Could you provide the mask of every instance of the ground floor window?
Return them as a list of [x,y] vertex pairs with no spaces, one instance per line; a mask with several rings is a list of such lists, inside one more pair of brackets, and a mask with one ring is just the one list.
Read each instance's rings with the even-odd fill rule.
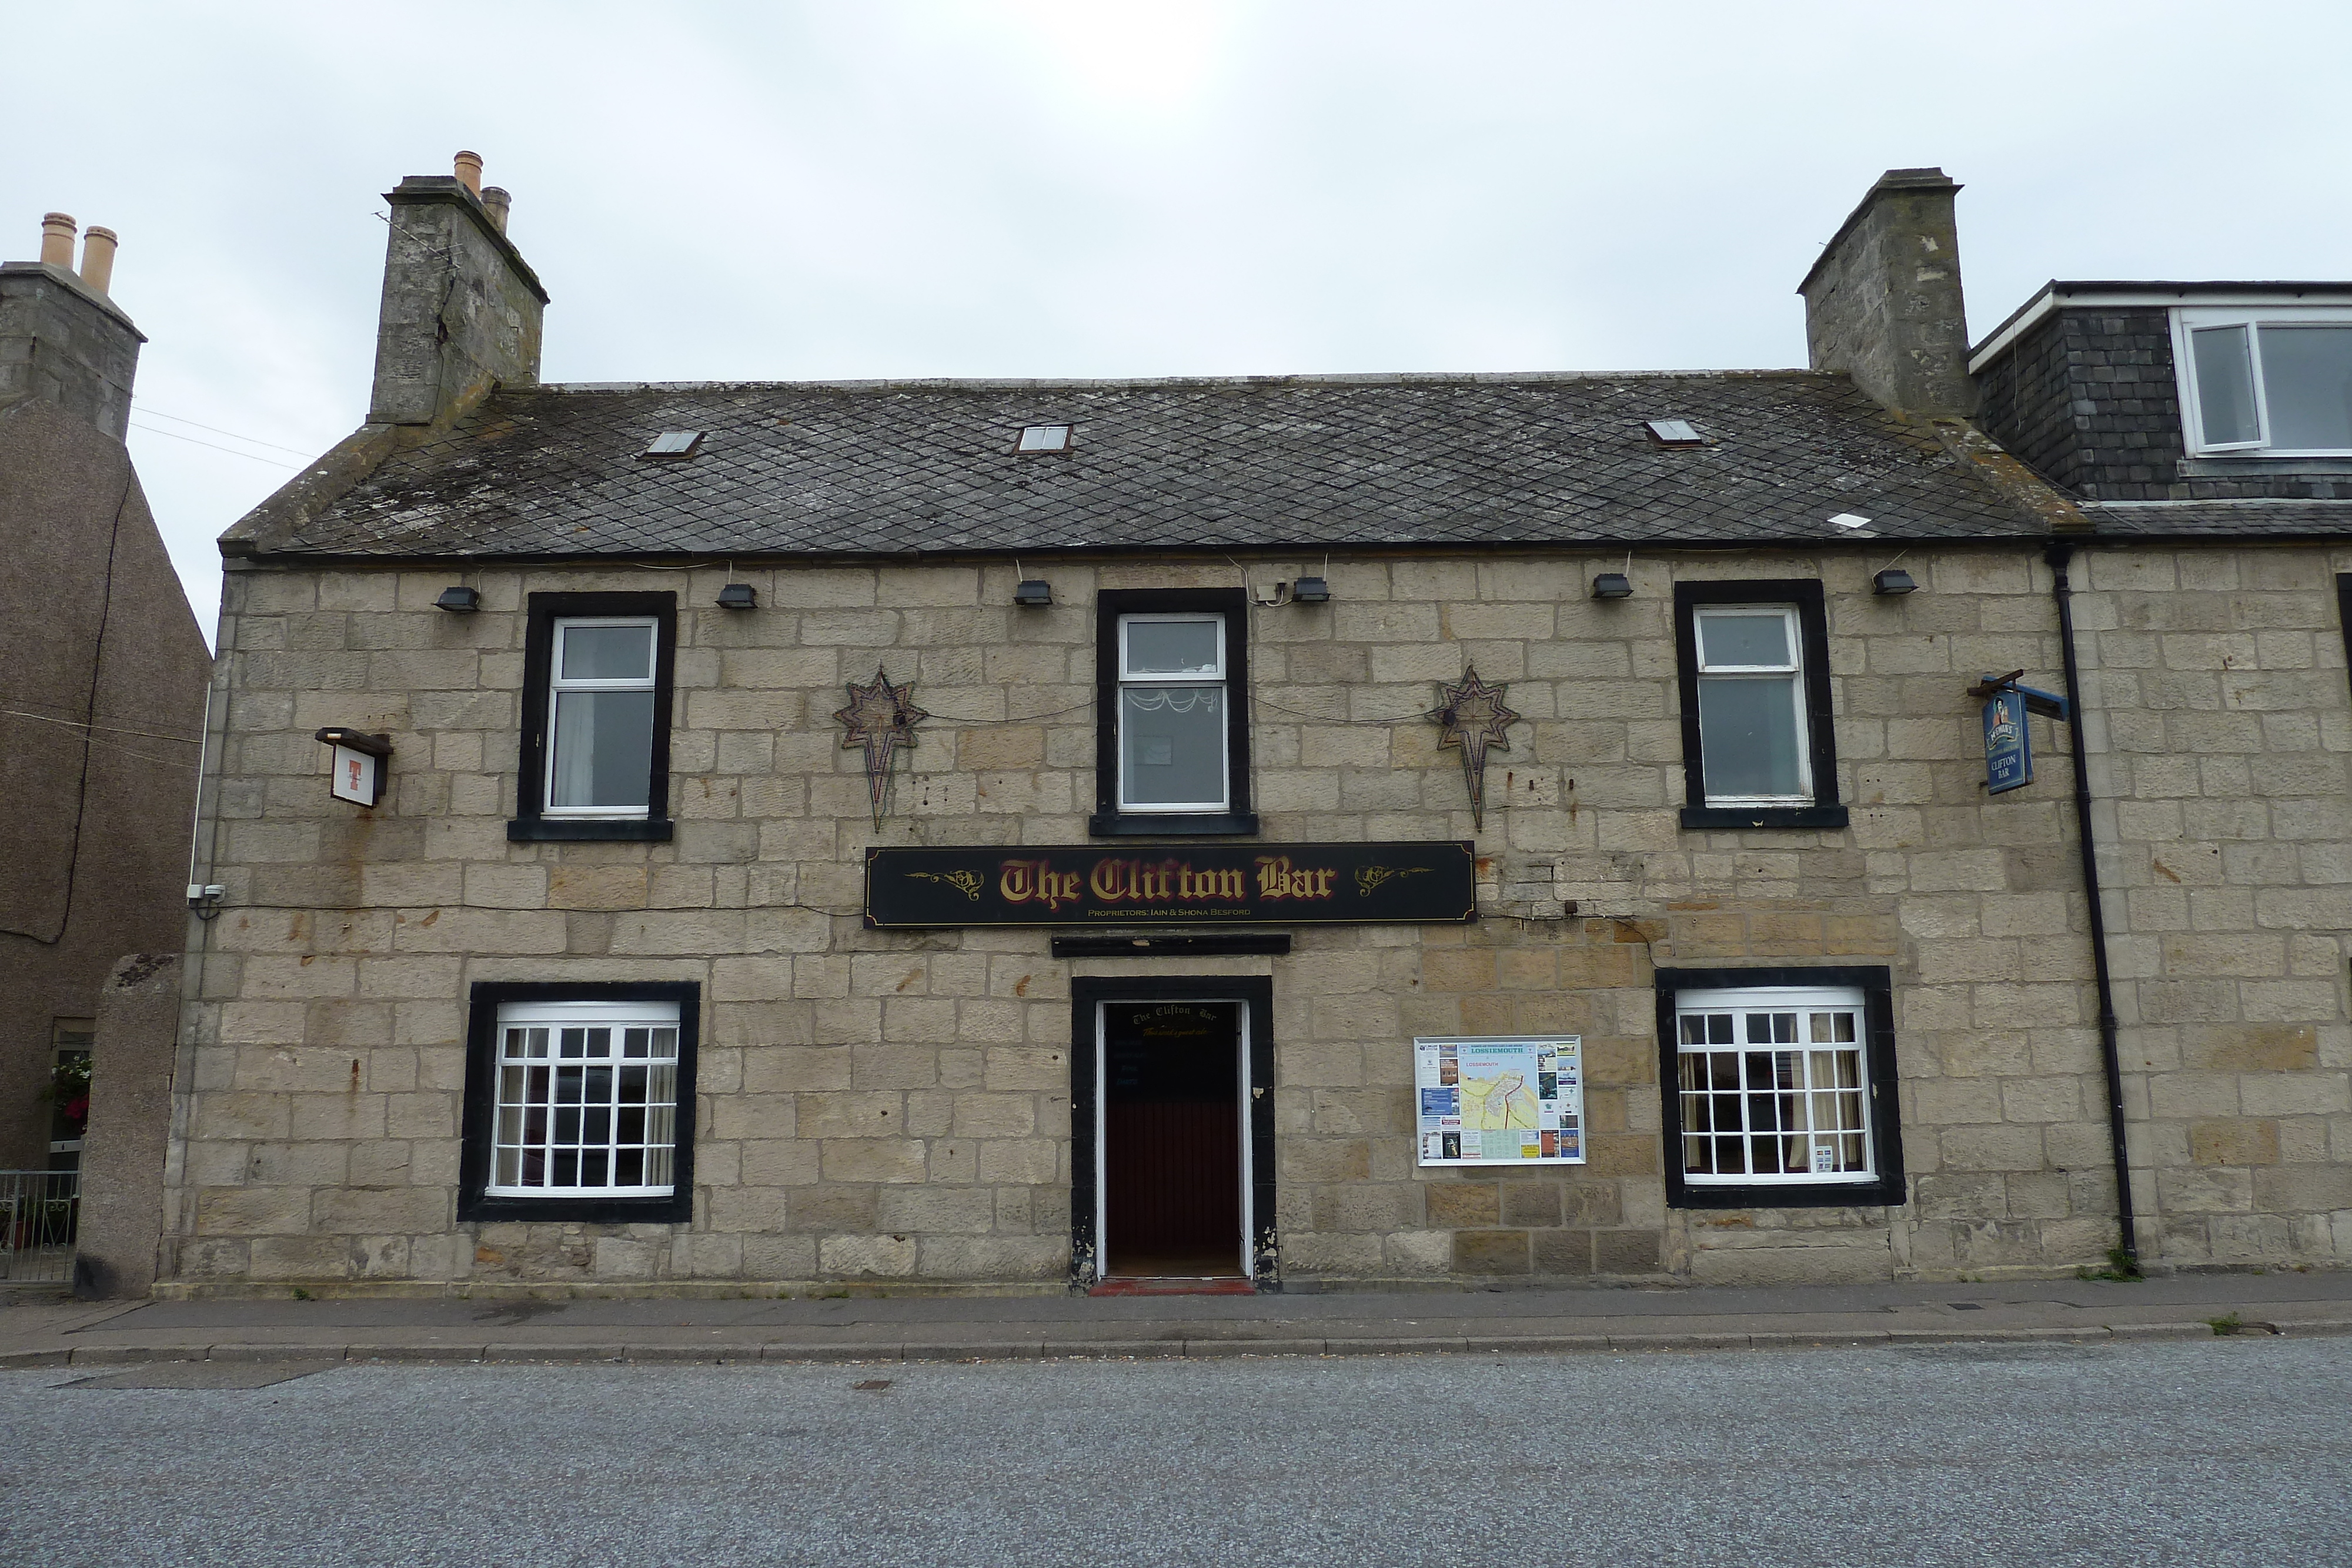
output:
[[1861,1041],[1863,998],[1857,990],[1773,990],[1683,992],[1677,999],[1683,1166],[1687,1182],[1757,1179],[1799,1181],[1847,1179],[1874,1173],[1864,1108],[1866,1073]]
[[509,1004],[500,1009],[495,1161],[489,1193],[503,1196],[656,1197],[672,1194],[678,1054],[677,1009],[670,1003],[540,1002]]
[[698,987],[673,983],[559,985],[509,983],[475,986],[469,1037],[468,1094],[461,1218],[524,1218],[614,1222],[690,1219],[693,1077]]
[[[1901,1202],[1900,1163],[1894,1138],[1892,1045],[1885,970],[1660,972],[1661,1061],[1667,1080],[1669,1186],[1687,1207]],[[1823,983],[1853,977],[1862,984]]]

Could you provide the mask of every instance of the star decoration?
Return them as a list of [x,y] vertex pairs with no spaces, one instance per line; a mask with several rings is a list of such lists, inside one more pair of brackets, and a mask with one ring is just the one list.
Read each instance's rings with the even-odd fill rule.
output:
[[1486,756],[1490,746],[1507,749],[1507,727],[1521,716],[1504,704],[1508,683],[1488,685],[1481,680],[1474,666],[1468,666],[1461,682],[1451,685],[1440,684],[1441,706],[1433,716],[1442,727],[1441,746],[1459,747],[1474,814],[1474,827],[1483,831],[1483,803]]
[[847,683],[848,706],[832,716],[845,727],[843,749],[863,749],[875,823],[878,829],[886,813],[892,758],[898,746],[915,744],[914,726],[930,716],[910,703],[913,682],[893,686],[878,664],[875,681],[868,685]]

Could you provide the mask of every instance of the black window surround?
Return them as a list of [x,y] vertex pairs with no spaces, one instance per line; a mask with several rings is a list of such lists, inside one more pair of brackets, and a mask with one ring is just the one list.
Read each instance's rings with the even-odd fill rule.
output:
[[[1848,826],[1849,810],[1839,800],[1823,589],[1817,580],[1762,580],[1738,581],[1687,581],[1675,584],[1675,614],[1686,802],[1680,813],[1680,825],[1686,829],[1793,828],[1832,829]],[[1803,688],[1813,800],[1801,806],[1710,806],[1706,799],[1699,710],[1699,679],[1696,612],[1699,606],[1747,604],[1794,605],[1799,614]]]
[[[457,1218],[461,1221],[511,1220],[602,1224],[688,1223],[692,1219],[696,1079],[701,987],[697,982],[477,982],[470,988],[466,1082]],[[505,1004],[533,1001],[675,1002],[678,1012],[678,1057],[671,1195],[665,1197],[602,1198],[569,1197],[541,1198],[488,1195],[494,1123],[499,1009]]]
[[1071,1204],[1073,1284],[1091,1284],[1097,1256],[1097,1113],[1101,1092],[1097,1062],[1097,1009],[1099,1002],[1238,999],[1248,1019],[1248,1126],[1254,1283],[1261,1292],[1281,1289],[1271,1260],[1278,1257],[1276,1165],[1274,1092],[1273,982],[1269,977],[1151,976],[1129,978],[1078,977],[1071,983]]
[[[1248,602],[1241,589],[1102,591],[1097,594],[1097,809],[1088,824],[1089,834],[1099,837],[1244,836],[1259,832],[1259,819],[1252,808],[1247,646]],[[1124,614],[1213,613],[1223,617],[1227,723],[1228,810],[1208,813],[1122,811],[1118,806],[1119,620]]]
[[[1741,1209],[1904,1205],[1906,1192],[1900,1141],[1890,969],[1884,967],[1759,967],[1707,969],[1659,968],[1654,976],[1660,1062],[1665,1196],[1669,1207],[1691,1209]],[[1869,1123],[1878,1168],[1875,1175],[1848,1184],[1702,1184],[1686,1182],[1683,1169],[1677,996],[1684,991],[1750,989],[1767,987],[1839,988],[1860,991],[1864,1002]]]
[[[669,841],[674,834],[667,801],[677,601],[675,592],[565,592],[529,594],[518,776],[517,816],[507,824],[509,841]],[[647,809],[644,818],[549,817],[543,811],[547,790],[546,747],[555,626],[558,620],[584,617],[652,617],[656,622],[656,679]]]

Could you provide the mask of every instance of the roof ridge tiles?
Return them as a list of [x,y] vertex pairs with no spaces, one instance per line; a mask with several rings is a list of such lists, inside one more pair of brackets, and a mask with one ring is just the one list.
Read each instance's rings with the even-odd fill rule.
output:
[[1754,381],[1843,382],[1846,373],[1790,368],[1753,368],[1665,371],[1581,371],[1330,372],[1142,378],[887,378],[793,381],[615,382],[542,382],[500,389],[499,398],[525,398],[549,392],[564,395],[796,391],[866,392],[918,392],[1138,391],[1429,385],[1496,386],[1623,382],[1643,382]]

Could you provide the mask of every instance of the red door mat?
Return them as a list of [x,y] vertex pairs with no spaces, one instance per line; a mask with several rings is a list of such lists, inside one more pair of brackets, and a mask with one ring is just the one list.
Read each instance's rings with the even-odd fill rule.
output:
[[1239,1276],[1196,1278],[1143,1276],[1109,1276],[1089,1290],[1089,1296],[1255,1295],[1254,1282]]

